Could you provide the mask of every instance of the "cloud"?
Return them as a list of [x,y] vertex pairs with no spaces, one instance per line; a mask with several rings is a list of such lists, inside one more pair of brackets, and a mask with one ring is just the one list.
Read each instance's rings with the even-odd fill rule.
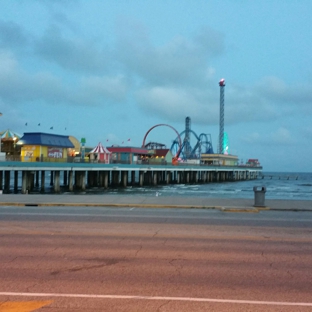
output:
[[14,56],[10,51],[3,49],[1,50],[0,51],[0,74],[3,79],[6,77],[10,76],[16,69],[18,66],[18,64]]
[[260,92],[264,93],[267,97],[271,98],[275,98],[279,99],[284,97],[287,92],[288,89],[285,82],[280,79],[276,77],[271,76],[269,77],[265,77],[263,78],[256,84],[255,89],[259,89],[259,93]]
[[78,0],[65,0],[67,1],[59,0],[35,0],[40,6],[44,6],[49,10],[51,10],[57,8],[57,9],[62,8],[71,8],[75,5],[79,4],[80,1]]
[[303,137],[308,139],[310,140],[312,136],[312,127],[310,126],[311,127],[307,127],[303,129],[302,128],[302,133]]
[[271,140],[273,144],[282,145],[289,145],[294,143],[294,140],[289,131],[289,130],[283,127],[280,127],[276,132],[272,133],[271,132],[271,136],[270,140]]
[[111,133],[107,133],[109,134],[106,134],[104,140],[102,142],[104,146],[111,146],[116,144],[118,145],[122,142],[122,138],[121,140],[117,135]]
[[[272,77],[266,81],[271,81],[270,88],[258,88],[263,81],[250,86],[245,86],[238,84],[228,84],[225,89],[225,125],[231,125],[249,122],[258,123],[278,120],[282,118],[289,117],[296,115],[305,114],[311,105],[305,104],[308,97],[303,97],[300,92],[302,89],[297,89],[293,88],[291,91],[291,97],[284,94],[292,87],[287,85],[280,79]],[[208,79],[205,86],[182,85],[174,86],[152,85],[148,87],[139,86],[136,94],[138,105],[147,112],[152,111],[161,117],[174,121],[191,115],[194,122],[202,124],[219,124],[219,91],[214,79]],[[282,100],[287,96],[287,102]]]
[[11,104],[22,104],[28,101],[43,99],[49,101],[58,97],[61,98],[64,96],[64,88],[59,80],[47,72],[39,72],[34,74],[30,74],[22,70],[18,62],[12,53],[5,51],[0,51],[0,98],[4,101]]
[[200,94],[197,89],[191,92],[182,88],[158,87],[154,87],[150,88],[142,88],[136,93],[136,97],[139,107],[148,114],[155,114],[168,120],[181,121],[187,116],[191,115],[193,119],[200,123],[216,123],[218,111],[217,112],[216,107],[208,108],[209,105],[203,105],[200,98],[205,96],[205,94]]
[[249,133],[243,136],[245,137],[242,137],[242,141],[244,141],[246,143],[250,144],[254,144],[263,143],[264,141],[261,136],[258,132],[252,132],[254,133]]
[[225,35],[221,32],[214,29],[206,26],[206,27],[201,28],[198,33],[194,36],[194,42],[196,46],[196,48],[203,56],[206,55],[211,58],[212,57],[217,57],[223,54],[225,49]]
[[277,77],[270,76],[262,78],[254,87],[255,92],[261,93],[263,97],[270,101],[273,101],[277,103],[282,104],[285,106],[291,105],[292,106],[299,106],[304,107],[308,104],[311,108],[312,96],[312,91],[308,84],[304,81],[295,83],[291,85],[287,85],[283,80]]
[[[208,28],[189,38],[178,36],[160,46],[153,45],[150,41],[148,33],[143,25],[136,25],[136,33],[132,33],[133,27],[128,27],[127,31],[119,34],[116,52],[118,59],[124,66],[127,71],[137,78],[137,89],[136,96],[140,109],[154,111],[159,116],[170,120],[185,117],[185,111],[199,123],[218,124],[219,92],[215,76],[215,70],[211,65],[215,57],[221,56],[224,52],[224,36],[218,32]],[[246,122],[260,122],[274,120],[297,113],[297,105],[301,106],[301,110],[311,108],[303,105],[303,102],[309,101],[311,92],[308,88],[303,96],[302,88],[291,88],[283,81],[277,77],[265,77],[260,81],[250,86],[243,86],[238,83],[227,86],[225,90],[225,120],[227,124],[236,124]]]
[[[154,114],[170,122],[181,120],[190,115],[195,123],[217,125],[219,121],[219,89],[217,83],[220,77],[215,77],[217,69],[213,67],[214,59],[225,54],[225,38],[223,34],[210,28],[202,28],[189,37],[178,35],[161,44],[153,44],[146,26],[137,22],[122,21],[118,26],[116,44],[107,47],[104,40],[95,41],[91,37],[85,38],[64,14],[52,15],[54,23],[47,28],[40,37],[34,40],[17,24],[0,22],[0,39],[5,49],[0,50],[0,98],[7,103],[23,104],[30,100],[50,104],[61,103],[79,105],[108,105],[112,103],[125,104],[133,100],[137,103],[138,107],[147,114]],[[228,82],[225,91],[225,121],[227,125],[251,122],[273,121],[288,116],[312,113],[312,89],[304,82],[300,82],[296,85],[289,85],[279,77],[265,77],[253,85],[245,86],[238,83]],[[27,62],[18,53],[14,54],[15,48],[27,44],[35,51],[32,61],[35,65],[30,70],[21,66]],[[65,27],[55,26],[63,24],[70,26]]]
[[[220,107],[219,90],[216,83],[211,82],[204,88],[190,86],[176,87],[157,86],[141,88],[136,94],[137,102],[140,108],[148,113],[152,111],[161,117],[171,120],[180,120],[185,118],[185,116],[192,116],[193,121],[200,124],[219,124],[219,111]],[[265,121],[277,119],[280,114],[274,106],[262,99],[260,95],[254,94],[250,91],[246,89],[231,87],[227,87],[229,91],[225,90],[225,121],[226,125],[237,124],[244,122]]]
[[115,76],[93,76],[83,77],[80,82],[80,86],[76,93],[70,98],[75,102],[82,103],[80,102],[85,102],[86,105],[98,105],[102,104],[106,102],[119,102],[126,101],[127,94],[129,87],[129,83],[125,77],[120,75]]
[[9,22],[1,21],[0,19],[0,48],[5,49],[17,49],[25,47],[29,40],[24,30],[17,24],[13,22]]
[[276,120],[287,117],[292,117],[304,114],[308,114],[312,113],[312,109],[311,105],[312,99],[312,91],[305,82],[300,86],[295,83],[291,85],[286,84],[283,80],[277,77],[264,77],[253,85],[245,86],[239,84],[229,85],[228,84],[225,90],[225,118],[227,123],[231,124],[250,121],[251,122],[264,122]]
[[248,144],[257,145],[270,146],[274,145],[275,146],[287,146],[292,145],[296,142],[295,141],[289,130],[284,127],[279,127],[276,131],[268,133],[267,134],[264,130],[263,133],[255,132],[244,135],[244,137],[240,137],[242,141]]
[[[160,46],[152,45],[144,27],[135,26],[139,31],[135,33],[129,30],[118,35],[117,40],[116,54],[119,60],[127,70],[131,71],[142,83],[147,84],[160,86],[195,85],[204,85],[207,81],[207,74],[215,71],[208,64],[209,58],[223,54],[224,46],[223,35],[209,28],[201,31],[191,38],[186,38],[182,36],[177,36],[173,38],[168,42]],[[133,30],[133,27],[128,28]]]
[[58,104],[91,105],[108,105],[112,102],[120,102],[125,100],[129,86],[128,80],[123,75],[107,76],[91,76],[83,77],[72,84],[64,83],[63,79],[46,71],[37,72],[33,74],[27,72],[20,68],[20,65],[11,53],[0,50],[0,98],[4,102],[16,105],[24,105],[28,102],[41,102],[52,105]]
[[225,90],[225,119],[227,124],[238,124],[242,122],[259,122],[266,121],[275,120],[279,117],[281,113],[277,106],[263,97],[262,94],[254,90],[252,86],[247,87],[237,84],[231,86],[227,86]]
[[56,64],[62,69],[74,72],[80,72],[85,74],[90,73],[104,73],[112,66],[113,60],[110,51],[106,49],[99,49],[93,41],[83,40],[82,38],[66,37],[58,26],[50,26],[44,33],[44,34],[40,39],[36,40],[34,49],[38,56],[49,62]]

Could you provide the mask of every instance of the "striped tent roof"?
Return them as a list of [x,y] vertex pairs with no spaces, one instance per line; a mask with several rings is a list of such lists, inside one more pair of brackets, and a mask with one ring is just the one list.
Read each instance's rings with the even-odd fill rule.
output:
[[17,138],[18,141],[21,137],[21,135],[17,133],[12,131],[9,129],[6,130],[1,132],[0,133],[1,141],[13,141],[14,138]]
[[90,153],[101,154],[110,154],[111,152],[103,146],[101,142],[99,142],[99,143],[94,149],[90,151]]

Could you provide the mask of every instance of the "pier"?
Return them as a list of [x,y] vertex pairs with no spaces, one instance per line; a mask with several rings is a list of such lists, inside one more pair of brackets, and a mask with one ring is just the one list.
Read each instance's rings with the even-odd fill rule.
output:
[[260,172],[259,178],[264,179],[268,179],[273,180],[271,179],[286,180],[298,180],[299,178],[299,176],[298,175],[290,174],[277,174],[279,173],[273,174],[261,174]]
[[45,193],[46,181],[47,177],[50,176],[50,185],[55,193],[60,193],[62,188],[69,192],[80,191],[84,191],[89,187],[96,187],[107,189],[112,187],[145,186],[151,186],[171,184],[183,184],[204,183],[248,180],[253,179],[257,179],[262,169],[261,167],[214,166],[188,165],[181,165],[177,166],[169,165],[153,165],[119,164],[83,163],[32,162],[10,162],[0,162],[0,190],[4,193],[17,193],[20,188],[22,194],[29,194],[35,190]]

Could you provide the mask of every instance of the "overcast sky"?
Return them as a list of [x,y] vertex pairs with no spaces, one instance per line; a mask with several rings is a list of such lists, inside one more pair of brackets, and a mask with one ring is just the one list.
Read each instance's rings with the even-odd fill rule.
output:
[[[122,145],[141,146],[145,135],[150,128],[158,124],[167,124],[173,127],[180,133],[185,129],[185,117],[191,117],[191,128],[198,136],[202,133],[210,134],[215,153],[218,147],[219,123],[219,79],[225,78],[225,131],[228,135],[230,154],[236,155],[245,162],[249,158],[258,158],[266,171],[312,171],[311,157],[312,153],[312,89],[309,81],[312,77],[311,33],[312,29],[312,0],[261,0],[256,1],[232,0],[215,1],[201,0],[191,1],[177,0],[121,0],[115,1],[83,0],[2,0],[0,6],[0,113],[0,130],[10,129],[21,134],[25,132],[43,132],[72,135],[79,139],[86,138],[87,146],[94,146],[100,141],[107,146],[114,144]],[[166,144],[169,149],[176,136],[175,132],[169,127],[157,127],[148,134],[146,142],[153,141]],[[195,144],[195,137],[191,136],[191,143]]]

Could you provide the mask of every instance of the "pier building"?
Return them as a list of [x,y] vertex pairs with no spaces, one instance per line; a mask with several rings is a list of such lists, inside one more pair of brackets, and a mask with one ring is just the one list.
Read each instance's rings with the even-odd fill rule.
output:
[[70,141],[74,146],[73,148],[68,148],[67,152],[69,156],[75,157],[76,156],[80,154],[81,152],[81,148],[80,144],[81,144],[78,139],[73,136],[70,136],[68,137]]
[[112,153],[111,158],[112,163],[119,163],[130,164],[141,163],[145,161],[149,156],[152,152],[146,148],[134,147],[125,146],[125,147],[116,146],[107,147],[107,149]]
[[212,165],[231,166],[237,166],[238,164],[238,157],[234,155],[218,154],[201,154],[201,163],[207,165]]
[[24,133],[23,137],[17,142],[17,145],[21,146],[21,161],[27,162],[38,161],[44,161],[57,160],[62,161],[67,160],[68,154],[67,149],[76,147],[70,140],[68,136],[36,132],[31,133]]
[[167,164],[172,162],[173,155],[170,149],[157,149],[153,150],[150,150],[154,153],[152,157],[151,158],[152,161],[161,164],[165,163]]

